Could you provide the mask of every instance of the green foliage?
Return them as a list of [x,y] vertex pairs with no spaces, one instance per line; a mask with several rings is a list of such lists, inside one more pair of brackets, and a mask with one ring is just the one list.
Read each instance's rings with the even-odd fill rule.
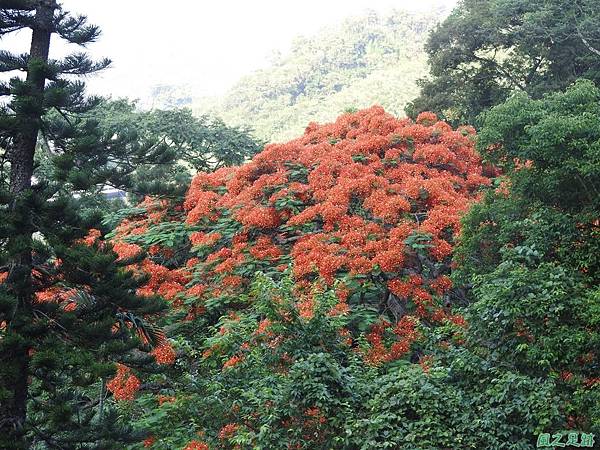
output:
[[430,35],[426,47],[431,74],[420,81],[421,93],[407,108],[408,116],[415,116],[422,111],[433,111],[455,124],[469,123],[475,125],[478,114],[502,102],[515,92],[524,92],[535,98],[566,87],[578,78],[584,77],[598,82],[600,78],[600,16],[594,0],[567,1],[563,0],[464,0],[458,4],[447,19]]
[[110,244],[102,242],[100,230],[86,239],[91,227],[100,228],[100,216],[96,210],[107,205],[96,199],[104,186],[128,187],[136,164],[164,162],[171,158],[163,145],[137,141],[134,135],[111,133],[83,115],[98,105],[98,99],[84,96],[85,84],[73,77],[94,72],[108,66],[108,59],[94,63],[84,53],[74,53],[61,60],[48,60],[49,44],[54,33],[71,44],[83,45],[93,41],[99,36],[99,28],[88,24],[85,16],[72,16],[54,0],[39,2],[2,2],[0,10],[0,36],[25,28],[33,29],[30,54],[16,56],[4,51],[0,52],[0,72],[21,70],[27,77],[15,76],[0,92],[4,99],[0,112],[0,446],[8,449],[89,448],[117,449],[140,439],[108,399],[106,381],[114,375],[116,361],[149,371],[158,370],[148,351],[161,340],[162,332],[150,322],[165,308],[165,302],[159,297],[140,297],[135,292],[146,281],[125,269],[129,261],[118,259]]
[[[250,134],[250,129],[246,127],[228,127],[219,119],[206,116],[194,117],[189,109],[139,111],[134,103],[122,100],[104,100],[96,107],[86,114],[86,119],[98,126],[102,133],[110,138],[110,142],[128,142],[127,150],[121,153],[118,163],[126,166],[131,174],[128,186],[115,186],[125,189],[134,195],[134,199],[141,200],[144,195],[158,195],[178,198],[182,197],[190,183],[193,173],[200,171],[211,171],[226,166],[239,165],[261,149],[262,143],[254,139]],[[158,153],[162,158],[153,160],[148,158],[148,152]],[[134,158],[141,151],[144,159]]]
[[[138,111],[134,103],[85,98],[82,84],[70,78],[105,68],[109,61],[94,62],[79,52],[57,61],[0,52],[0,71],[22,70],[29,76],[0,87],[11,100],[0,108],[0,448],[142,449],[145,437],[155,439],[154,448],[181,449],[195,439],[215,448],[300,449],[534,449],[537,433],[573,430],[600,433],[600,88],[599,16],[591,1],[464,0],[430,37],[426,47],[433,74],[408,112],[431,109],[456,122],[480,120],[479,151],[497,173],[494,185],[464,219],[453,271],[454,288],[444,295],[444,310],[454,318],[434,327],[425,320],[409,330],[416,336],[406,359],[369,359],[368,352],[392,333],[380,324],[385,313],[407,327],[405,299],[385,297],[380,266],[363,275],[347,274],[328,287],[319,283],[299,285],[290,273],[291,256],[248,260],[226,274],[214,270],[217,259],[185,265],[191,256],[206,257],[212,251],[201,232],[209,228],[224,254],[236,246],[233,235],[257,233],[234,218],[239,209],[185,223],[182,207],[158,200],[116,211],[98,195],[106,185],[129,191],[134,199],[149,193],[180,200],[194,172],[241,164],[262,146],[250,136],[249,121],[264,139],[285,139],[311,120],[328,121],[340,111],[380,103],[396,114],[417,90],[414,80],[424,71],[423,38],[440,14],[367,16],[294,43],[291,54],[241,81],[224,99],[196,109],[215,111],[238,129],[208,116],[194,117],[190,110]],[[62,11],[55,3],[11,0],[0,8],[0,35],[29,26],[79,45],[95,40],[100,30]],[[110,385],[117,361],[146,376],[139,397],[132,402],[115,402]],[[433,243],[431,235],[416,230],[403,241],[415,263],[405,275],[438,273],[443,267],[425,258]],[[265,232],[283,248],[323,225],[312,223]],[[164,368],[148,352],[168,338],[177,352],[174,364]],[[120,258],[93,227],[108,231],[128,219],[134,230],[112,232],[126,256]],[[304,202],[285,192],[273,202],[273,211],[298,214]],[[311,169],[287,163],[286,182],[309,184]],[[167,315],[163,298],[137,295],[153,277],[154,288],[175,305]],[[226,175],[201,203],[225,192]],[[268,197],[285,187],[279,180],[260,191]],[[214,290],[201,302],[196,301],[208,280]],[[389,141],[414,150],[413,142],[396,136]],[[353,163],[369,163],[367,155],[351,154]],[[346,294],[348,311],[336,308]],[[242,279],[243,290],[226,290]],[[52,27],[41,24],[43,8]],[[568,86],[566,92],[547,93]]]
[[[488,159],[506,170],[511,170],[529,160],[534,162],[532,170],[515,171],[511,178],[516,194],[571,213],[584,213],[589,209],[597,209],[600,192],[600,141],[600,91],[590,80],[580,80],[563,93],[555,93],[533,102],[523,94],[517,95],[482,116],[484,125],[479,135],[478,148],[486,154]],[[502,145],[501,149],[496,152],[491,149],[492,145]]]
[[479,146],[485,157],[501,166],[506,173],[501,178],[504,188],[489,193],[483,202],[475,206],[465,218],[461,244],[456,255],[455,281],[472,286],[470,297],[472,303],[465,312],[470,325],[468,341],[493,364],[505,366],[523,375],[557,381],[555,391],[561,402],[563,427],[598,432],[600,424],[598,388],[600,335],[598,326],[600,306],[598,294],[599,255],[598,222],[600,203],[599,110],[600,90],[588,81],[579,81],[563,93],[549,95],[539,100],[533,100],[521,95],[515,96],[484,115],[484,126],[480,134]]
[[[495,449],[531,449],[535,430],[540,430],[553,422],[558,414],[558,408],[553,402],[551,384],[540,385],[537,380],[498,370],[486,372],[477,367],[481,362],[474,356],[464,351],[458,351],[452,356],[460,363],[474,365],[466,368],[453,367],[449,370],[443,367],[433,368],[426,374],[418,367],[405,367],[371,380],[369,387],[371,394],[362,418],[357,421],[356,429],[352,432],[356,448],[366,449],[377,448],[410,449],[480,448]],[[477,371],[478,379],[473,378],[468,370]],[[474,385],[464,382],[467,380],[478,383]]]
[[[537,432],[557,422],[559,406],[554,399],[553,383],[490,366],[465,348],[455,347],[440,352],[429,369],[404,361],[372,367],[350,346],[339,330],[353,318],[327,315],[327,310],[336,302],[334,291],[318,291],[315,297],[315,315],[308,319],[299,315],[295,305],[294,282],[286,277],[277,283],[259,273],[246,293],[239,301],[252,306],[237,314],[223,317],[217,325],[222,331],[206,341],[205,355],[201,358],[192,342],[179,364],[192,364],[185,378],[165,380],[165,394],[176,394],[176,400],[157,406],[153,396],[144,396],[136,404],[137,426],[154,436],[158,448],[179,448],[194,439],[222,448],[243,448],[368,449],[379,448],[410,449],[484,448],[495,449],[531,449]],[[431,336],[431,345],[435,346],[438,339]]]

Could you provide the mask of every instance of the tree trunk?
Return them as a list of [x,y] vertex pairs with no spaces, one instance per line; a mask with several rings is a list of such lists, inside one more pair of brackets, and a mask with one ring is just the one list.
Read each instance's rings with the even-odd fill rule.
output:
[[12,397],[1,413],[0,434],[6,432],[15,436],[15,449],[21,443],[24,431],[28,391],[29,353],[30,347],[27,330],[33,320],[32,305],[33,290],[31,273],[32,269],[32,241],[33,227],[30,201],[35,149],[43,112],[43,100],[50,41],[53,30],[53,20],[54,12],[57,7],[56,0],[41,0],[37,3],[34,21],[31,27],[33,31],[27,73],[27,97],[33,107],[27,107],[27,114],[18,108],[16,112],[18,128],[13,147],[9,149],[8,156],[11,165],[10,184],[11,202],[9,206],[11,215],[15,221],[15,229],[19,231],[9,240],[8,247],[12,254],[7,284],[16,300],[16,308],[11,319],[7,325],[7,332],[12,335],[14,343],[14,352],[8,356],[8,362],[11,366],[11,380],[6,380],[12,392]]

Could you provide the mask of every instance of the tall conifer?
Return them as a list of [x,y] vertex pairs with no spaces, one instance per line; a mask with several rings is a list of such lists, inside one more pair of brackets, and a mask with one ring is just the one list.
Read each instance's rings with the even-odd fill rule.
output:
[[49,58],[51,39],[59,38],[82,47],[98,38],[100,31],[83,16],[76,16],[64,11],[56,0],[0,0],[0,37],[27,28],[32,30],[30,50],[26,55],[0,51],[0,72],[21,73],[0,86],[5,105],[0,108],[0,448],[122,448],[121,442],[138,437],[131,436],[105,400],[107,396],[106,381],[114,375],[117,361],[133,368],[143,365],[151,368],[153,359],[144,353],[163,339],[161,332],[149,322],[164,306],[161,299],[137,296],[136,289],[144,281],[123,268],[141,255],[120,253],[120,258],[102,238],[99,216],[81,214],[79,202],[82,195],[106,185],[124,188],[130,181],[130,175],[139,161],[165,161],[172,157],[162,145],[139,140],[137,136],[108,134],[82,115],[97,104],[97,99],[87,97],[79,77],[106,68],[110,60],[93,61],[83,52],[73,53],[59,60]]

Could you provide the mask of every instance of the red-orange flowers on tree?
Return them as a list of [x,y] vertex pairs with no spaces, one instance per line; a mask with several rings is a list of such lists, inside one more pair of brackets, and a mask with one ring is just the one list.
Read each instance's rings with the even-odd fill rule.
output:
[[106,384],[108,390],[113,393],[113,397],[117,400],[133,400],[136,392],[138,391],[141,385],[140,380],[132,373],[130,368],[122,364],[117,364],[117,375]]
[[208,450],[211,448],[205,443],[194,440],[190,442],[189,442],[183,450]]
[[156,347],[151,353],[155,358],[156,362],[159,364],[167,364],[169,365],[174,363],[176,358],[176,354],[173,348],[169,343],[165,343]]
[[[179,305],[176,299],[185,299],[192,315],[203,312],[208,299],[213,308],[236,303],[232,300],[217,302],[219,298],[234,298],[258,269],[278,277],[279,267],[291,264],[298,287],[306,286],[318,279],[329,285],[343,278],[348,292],[331,314],[347,314],[357,302],[370,303],[390,319],[379,324],[388,330],[373,331],[370,336],[375,354],[368,358],[375,362],[403,356],[418,335],[416,331],[399,336],[394,331],[395,322],[407,317],[403,323],[417,329],[420,320],[432,323],[459,320],[442,307],[442,297],[453,287],[448,277],[451,252],[460,229],[460,217],[478,196],[478,189],[490,181],[483,175],[481,161],[474,149],[474,131],[470,126],[454,130],[431,113],[423,113],[415,121],[394,118],[378,107],[341,115],[335,123],[324,125],[309,124],[303,136],[287,143],[269,145],[245,165],[196,175],[183,204],[191,249],[189,261],[180,270],[157,266],[156,258],[142,266],[151,276],[146,292],[162,294]],[[169,215],[159,207],[140,219],[127,221],[119,230],[119,241],[140,245],[139,230],[151,226]],[[310,297],[299,295],[300,316],[311,319]],[[367,281],[379,287],[379,294],[375,297],[363,289]],[[130,254],[135,248],[124,247]],[[396,336],[390,344],[389,335]]]
[[239,425],[235,423],[230,423],[222,427],[222,428],[219,433],[219,439],[224,440],[228,439],[234,436],[238,429],[239,429]]

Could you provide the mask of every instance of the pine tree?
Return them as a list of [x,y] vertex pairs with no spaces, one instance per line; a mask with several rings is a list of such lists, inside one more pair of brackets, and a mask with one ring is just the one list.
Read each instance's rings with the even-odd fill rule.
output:
[[131,174],[139,162],[165,162],[174,157],[163,145],[128,135],[115,136],[107,133],[83,115],[98,103],[98,99],[86,97],[84,83],[75,78],[106,68],[110,60],[93,61],[84,53],[74,53],[60,60],[49,59],[50,40],[53,35],[80,46],[96,41],[100,33],[98,27],[88,24],[86,17],[73,15],[63,10],[57,0],[0,0],[0,37],[25,28],[33,30],[29,54],[18,55],[5,51],[0,52],[0,72],[22,71],[26,77],[15,77],[0,86],[0,94],[9,100],[0,110],[0,448],[122,448],[121,442],[140,438],[130,434],[108,402],[107,380],[115,374],[117,361],[131,368],[144,366],[150,370],[157,367],[146,352],[163,341],[164,335],[148,320],[164,309],[164,302],[157,297],[140,297],[135,291],[145,280],[123,268],[143,255],[117,253],[102,237],[99,214],[81,214],[80,199],[90,192],[98,192],[104,186],[126,187],[131,181]]

